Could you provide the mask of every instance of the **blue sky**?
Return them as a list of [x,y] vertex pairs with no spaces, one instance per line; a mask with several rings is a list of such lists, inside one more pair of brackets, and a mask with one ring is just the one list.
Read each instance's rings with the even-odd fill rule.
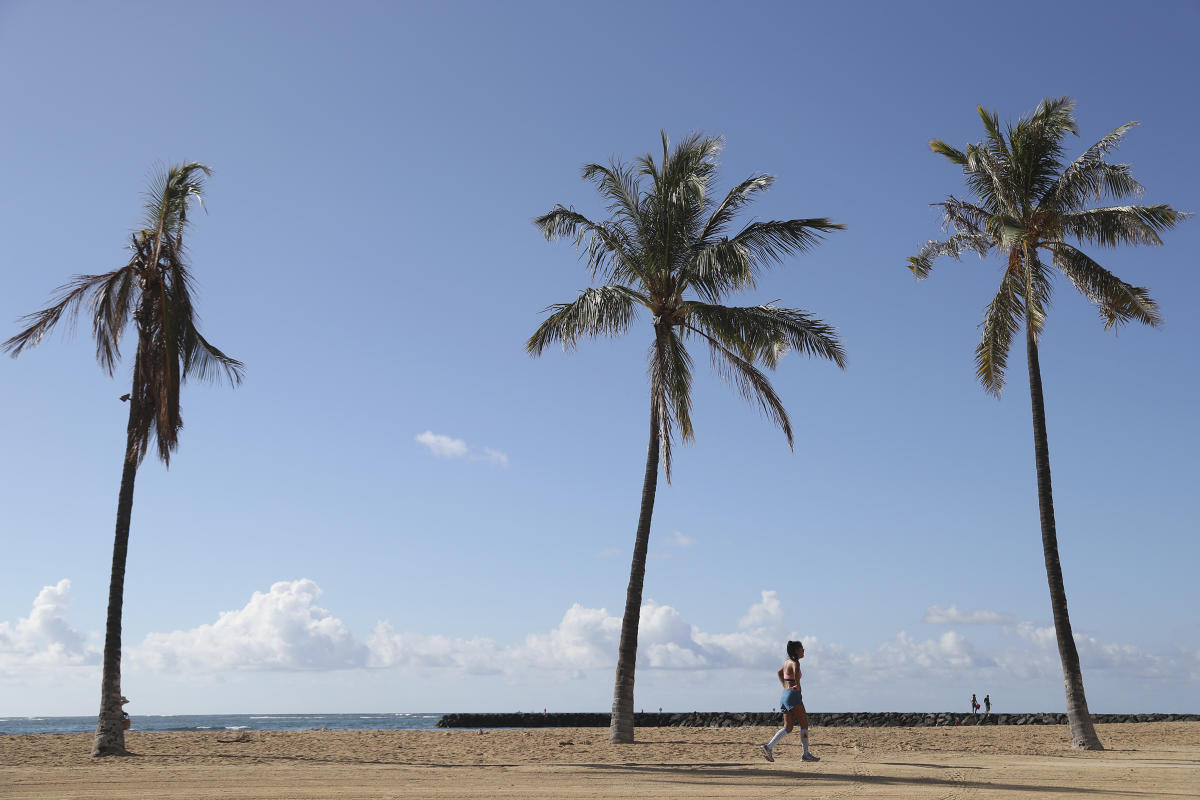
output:
[[[797,429],[795,449],[697,358],[694,445],[677,451],[673,486],[660,483],[646,584],[636,706],[680,710],[769,710],[786,638],[806,641],[805,692],[810,711],[965,709],[970,692],[990,693],[998,710],[1057,710],[1064,704],[1040,546],[1024,353],[1014,351],[1004,399],[989,398],[973,379],[977,327],[1000,274],[997,261],[940,262],[929,280],[915,284],[904,260],[941,231],[932,203],[964,190],[959,171],[927,150],[930,137],[961,145],[981,138],[978,103],[1014,120],[1047,96],[1072,95],[1082,132],[1072,155],[1124,122],[1141,120],[1114,157],[1132,163],[1149,201],[1199,210],[1194,83],[1200,3],[1007,3],[1004,8],[956,3],[246,4],[0,2],[0,271],[0,338],[70,276],[119,266],[154,165],[199,159],[215,170],[189,240],[205,336],[248,366],[241,389],[188,384],[181,445],[169,471],[149,459],[139,472],[126,586],[124,687],[135,713],[607,710],[645,457],[647,321],[626,337],[530,359],[522,347],[548,305],[573,298],[588,276],[567,243],[547,244],[529,222],[559,202],[600,217],[605,211],[579,167],[657,148],[659,131],[724,135],[721,188],[762,171],[777,179],[744,220],[825,216],[848,226],[735,300],[805,308],[838,327],[849,356],[848,370],[789,355],[772,377]],[[1060,284],[1041,348],[1061,556],[1092,711],[1200,711],[1200,643],[1196,485],[1197,222],[1187,221],[1159,247],[1092,252],[1122,278],[1149,287],[1167,319],[1161,329],[1108,332],[1075,289]],[[129,368],[111,380],[96,367],[86,325],[0,364],[0,714],[94,714],[99,667]]]

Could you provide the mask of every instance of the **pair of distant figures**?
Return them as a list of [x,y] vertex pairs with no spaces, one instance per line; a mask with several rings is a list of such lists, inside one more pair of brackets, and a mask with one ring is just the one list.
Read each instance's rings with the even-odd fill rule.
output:
[[[972,715],[977,715],[981,706],[975,694],[972,694],[971,699],[971,707]],[[991,706],[990,695],[985,695],[983,702],[983,707],[985,710],[985,716],[989,715]]]

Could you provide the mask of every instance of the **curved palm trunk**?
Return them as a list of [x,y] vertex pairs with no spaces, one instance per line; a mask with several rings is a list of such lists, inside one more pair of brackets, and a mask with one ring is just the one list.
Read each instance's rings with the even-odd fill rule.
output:
[[1079,658],[1070,623],[1056,535],[1043,394],[1037,345],[1031,325],[1026,321],[1027,356],[1034,432],[1035,456],[1039,509],[1044,555],[1051,600],[1053,618],[1064,676],[1068,719],[1072,746],[1079,749],[1102,750],[1087,707]]
[[138,385],[141,361],[140,352],[134,367],[134,383],[129,402],[130,407],[125,456],[118,505],[110,583],[102,673],[101,706],[92,752],[92,756],[129,755],[125,748],[121,698],[121,648],[123,593],[130,524],[139,451],[136,430],[136,422],[140,414]]
[[640,613],[650,530],[657,484],[660,443],[659,413],[656,403],[652,400],[650,433],[641,504],[619,645],[610,728],[610,743],[632,743],[634,739],[634,685]]

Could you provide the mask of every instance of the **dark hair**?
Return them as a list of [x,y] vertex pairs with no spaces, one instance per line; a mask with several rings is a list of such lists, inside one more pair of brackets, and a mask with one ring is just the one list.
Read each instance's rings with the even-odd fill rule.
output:
[[798,649],[804,649],[801,641],[792,641],[788,640],[786,647],[787,656],[792,659],[798,658],[794,652]]

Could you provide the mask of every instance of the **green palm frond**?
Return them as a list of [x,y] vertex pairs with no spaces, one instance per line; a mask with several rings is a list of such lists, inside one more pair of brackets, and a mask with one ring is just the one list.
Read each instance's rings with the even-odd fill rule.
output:
[[753,257],[751,267],[764,267],[773,263],[782,263],[784,257],[805,252],[821,242],[825,233],[836,230],[845,230],[845,226],[831,221],[827,217],[781,221],[756,221],[743,228],[731,241],[749,250]]
[[1110,164],[1102,160],[1107,153],[1118,146],[1126,133],[1140,123],[1130,122],[1115,129],[1090,147],[1063,171],[1046,194],[1038,203],[1039,207],[1071,210],[1079,208],[1088,200],[1099,200],[1106,195],[1116,199],[1128,196],[1140,196],[1144,188],[1132,177],[1130,165],[1124,164]]
[[1079,250],[1065,243],[1058,243],[1052,247],[1054,263],[1072,282],[1078,290],[1097,306],[1106,329],[1118,327],[1131,321],[1137,321],[1152,327],[1159,325],[1162,321],[1157,304],[1149,295],[1146,287],[1136,287],[1121,280]]
[[835,329],[830,325],[801,310],[765,305],[749,307],[733,307],[693,302],[689,302],[683,308],[687,326],[718,340],[726,347],[739,353],[744,358],[752,362],[760,361],[769,368],[775,368],[780,357],[790,350],[810,356],[828,359],[844,369],[846,365],[846,356]]
[[1088,201],[1097,201],[1106,196],[1116,199],[1140,196],[1144,190],[1142,185],[1133,178],[1130,165],[1092,161],[1073,169],[1070,175],[1064,174],[1046,197],[1040,201],[1039,207],[1066,212],[1080,210]]
[[1116,206],[1075,211],[1061,215],[1061,225],[1064,232],[1081,240],[1104,246],[1127,245],[1146,245],[1157,246],[1163,244],[1159,233],[1170,229],[1187,216],[1164,204],[1149,206]]
[[1040,259],[1036,248],[1029,248],[1020,259],[1023,263],[1021,268],[1029,274],[1021,278],[1026,281],[1022,293],[1022,302],[1024,306],[1026,324],[1032,328],[1035,338],[1039,336],[1043,328],[1052,299],[1053,289],[1052,274],[1047,264]]
[[773,264],[782,262],[786,256],[805,252],[820,242],[824,233],[834,230],[844,230],[845,226],[824,218],[752,222],[731,239],[722,239],[708,243],[699,243],[693,248],[694,254],[682,271],[680,289],[692,287],[706,300],[716,302],[730,292],[755,287],[758,274]]
[[964,201],[951,195],[944,202],[931,205],[942,209],[943,217],[943,230],[961,232],[974,233],[982,235],[994,228],[994,214],[976,204]]
[[965,153],[951,146],[939,139],[934,139],[929,142],[930,148],[933,152],[944,156],[954,164],[965,167],[967,164],[967,157]]
[[984,206],[993,210],[993,215],[997,213],[1017,214],[1020,210],[1019,190],[1008,160],[999,156],[989,148],[977,145],[972,145],[967,148],[968,165],[964,168],[964,174],[968,184],[983,201]]
[[1023,304],[1021,300],[1023,288],[1016,276],[1009,274],[1002,283],[997,293],[986,309],[984,320],[981,326],[982,336],[975,354],[977,376],[986,391],[997,397],[1001,396],[1005,382],[1008,354],[1012,340],[1020,326],[1023,315]]
[[596,223],[576,211],[559,205],[543,216],[534,219],[534,223],[543,233],[548,242],[570,237],[578,250],[586,247],[586,262],[592,278],[602,277],[606,280],[612,280],[619,274],[636,268],[636,259],[632,252],[633,244],[630,237],[620,224],[613,222]]
[[639,185],[634,169],[615,161],[608,167],[598,164],[588,164],[582,170],[583,179],[596,185],[597,189],[609,202],[608,209],[615,218],[634,225],[638,225],[641,211],[639,207]]
[[195,161],[179,165],[175,165],[165,171],[159,171],[152,180],[152,185],[146,196],[146,230],[152,233],[170,233],[179,238],[187,222],[187,208],[190,201],[195,200],[203,206],[203,187],[205,179],[212,174],[212,169]]
[[626,332],[634,319],[637,303],[646,304],[648,299],[633,290],[619,285],[608,285],[582,290],[574,302],[554,305],[546,309],[550,314],[526,343],[526,349],[532,356],[540,355],[547,346],[560,341],[564,350],[575,349],[580,337],[594,337],[604,335],[616,336]]
[[724,229],[741,209],[752,201],[757,194],[765,191],[775,182],[772,175],[762,174],[747,179],[730,190],[722,202],[712,213],[698,237],[701,241],[706,242],[722,234]]
[[681,339],[673,329],[656,330],[656,337],[649,354],[649,375],[652,404],[659,412],[659,423],[664,471],[666,479],[670,484],[672,472],[672,443],[676,432],[685,444],[694,439],[694,431],[690,415],[691,407],[692,361]]
[[767,377],[749,360],[698,328],[688,328],[708,343],[713,367],[720,377],[731,384],[749,402],[757,403],[760,409],[785,435],[789,448],[794,448],[794,439],[789,417],[781,401]]
[[960,261],[963,252],[974,252],[984,258],[993,246],[993,239],[985,234],[973,232],[958,233],[943,241],[929,240],[920,250],[916,256],[909,257],[907,266],[917,280],[923,280],[930,274],[934,261],[939,257],[948,256]]

